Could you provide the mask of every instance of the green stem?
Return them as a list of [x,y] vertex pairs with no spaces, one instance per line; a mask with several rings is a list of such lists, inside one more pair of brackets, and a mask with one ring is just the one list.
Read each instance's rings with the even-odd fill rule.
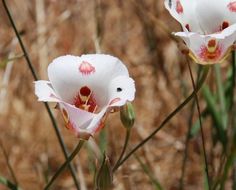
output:
[[[188,131],[186,135],[185,143],[185,147],[183,159],[182,164],[181,172],[181,176],[179,185],[179,189],[182,190],[184,186],[184,179],[186,168],[187,160],[188,156],[188,152],[189,144],[191,137],[191,133],[192,121],[194,114],[195,101],[193,101],[190,108],[190,113],[188,119],[189,117],[188,122]],[[201,72],[201,68],[199,68],[198,71],[197,77],[197,81],[199,80],[200,72]]]
[[128,142],[130,138],[130,133],[131,129],[127,128],[126,133],[126,135],[124,145],[121,153],[118,160],[117,161],[113,168],[113,173],[119,166],[119,164],[124,155],[125,151],[127,148]]
[[19,187],[15,184],[10,181],[2,176],[0,176],[0,184],[2,184],[12,190],[21,190],[20,187]]
[[[234,130],[233,129],[234,134],[233,143],[235,143],[236,141],[235,136],[236,138],[236,130],[235,132],[236,124],[236,120],[234,116],[236,115],[236,111],[234,98],[235,92],[234,90],[236,85],[236,52],[235,49],[232,53],[232,69],[233,75],[232,80],[233,88],[231,98],[232,96],[232,107],[231,112],[232,114],[231,119],[232,127]],[[233,171],[233,188],[231,189],[236,190],[236,159],[234,160]]]
[[236,81],[236,52],[235,49],[232,53],[232,63],[233,77],[232,76],[233,80],[232,78],[233,87],[235,87]]
[[235,152],[233,151],[229,156],[228,154],[227,160],[225,164],[225,165],[222,177],[221,178],[220,190],[224,190],[225,188],[225,183],[227,179],[229,172],[230,168],[233,166],[235,159]]
[[207,180],[208,185],[209,189],[211,189],[210,176],[209,178],[208,164],[206,151],[205,144],[204,132],[202,122],[201,115],[200,106],[196,90],[196,88],[192,72],[189,61],[188,62],[188,58],[187,57],[187,62],[191,78],[192,84],[194,91],[194,95],[197,107],[198,114],[200,126],[201,132],[202,145],[204,158],[205,165],[205,169]]
[[56,179],[63,171],[69,164],[73,159],[79,152],[81,148],[85,141],[84,140],[80,140],[78,144],[75,149],[64,163],[57,171],[55,174],[48,183],[45,187],[44,190],[48,190],[52,184]]
[[213,119],[215,124],[214,126],[216,130],[218,136],[221,143],[223,144],[225,150],[227,143],[227,137],[226,132],[222,126],[222,123],[221,114],[217,109],[217,103],[213,95],[207,85],[203,85],[202,87],[202,91],[201,91],[205,100],[207,104],[207,109],[210,113]]
[[[20,46],[22,50],[27,64],[29,68],[34,79],[34,80],[38,80],[38,77],[31,61],[29,57],[26,49],[22,41],[18,30],[17,29],[10,12],[6,4],[5,0],[2,0],[4,8],[12,26],[14,30],[16,36],[19,42]],[[57,125],[56,121],[52,113],[48,104],[48,103],[45,102],[44,104],[50,118],[55,131],[60,144],[62,150],[65,158],[67,159],[68,155],[67,149]],[[80,189],[79,182],[76,176],[75,168],[70,164],[69,166],[71,173],[72,176],[77,189],[78,190]]]
[[221,111],[222,125],[225,130],[227,127],[227,117],[226,106],[225,102],[226,102],[225,98],[223,85],[222,83],[222,79],[220,67],[219,63],[214,65],[216,77],[216,81],[218,92],[220,104]]
[[164,127],[166,123],[174,117],[189,101],[194,97],[194,93],[197,93],[200,89],[204,82],[207,77],[208,72],[209,70],[209,66],[205,66],[203,72],[203,74],[200,80],[199,79],[199,83],[196,88],[196,91],[193,91],[180,105],[165,118],[158,128],[157,128],[147,137],[133,148],[120,162],[117,168],[116,169],[121,165],[135,152],[151,139],[158,131]]
[[163,190],[162,186],[161,185],[157,179],[155,179],[155,178],[152,173],[152,172],[148,166],[134,153],[134,156],[136,160],[137,160],[141,167],[148,177],[153,184],[155,188],[155,189],[159,190]]

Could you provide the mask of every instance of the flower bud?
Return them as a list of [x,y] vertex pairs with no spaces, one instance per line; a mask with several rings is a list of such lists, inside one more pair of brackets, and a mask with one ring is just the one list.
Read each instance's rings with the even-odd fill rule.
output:
[[96,178],[96,189],[99,190],[106,190],[111,189],[113,178],[110,162],[108,157],[104,154],[103,158],[102,163],[97,173]]
[[128,129],[132,128],[132,127],[134,124],[135,118],[135,114],[134,109],[131,103],[129,102],[128,102],[123,106],[121,107],[120,112],[120,117],[121,121],[125,128],[129,128]]

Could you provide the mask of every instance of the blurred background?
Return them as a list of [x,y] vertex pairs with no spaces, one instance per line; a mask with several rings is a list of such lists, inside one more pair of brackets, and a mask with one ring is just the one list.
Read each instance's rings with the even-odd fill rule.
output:
[[[137,116],[129,144],[130,149],[157,128],[166,116],[185,99],[192,90],[190,76],[185,59],[179,50],[176,41],[172,39],[171,32],[182,30],[178,24],[165,9],[162,0],[70,0],[66,1],[58,0],[36,0],[32,1],[16,0],[8,0],[7,3],[34,66],[41,79],[47,79],[47,66],[56,57],[67,54],[78,55],[99,52],[113,55],[120,58],[128,68],[131,76],[136,80],[136,98],[133,103]],[[7,165],[7,160],[12,167],[19,185],[23,189],[42,189],[47,181],[65,160],[50,120],[43,104],[37,101],[34,91],[33,78],[28,68],[14,32],[1,2],[0,7],[0,125],[0,175],[10,180],[14,181]],[[180,112],[151,140],[137,152],[138,159],[132,156],[117,171],[114,175],[114,190],[168,189],[172,190],[181,189],[181,181],[185,189],[192,190],[204,189],[204,164],[200,134],[197,128],[188,143],[188,148],[186,152],[186,139],[190,123],[196,126],[198,117],[196,108],[192,109],[191,103]],[[117,159],[122,149],[126,132],[119,119],[119,113],[114,113],[109,116],[106,127],[89,142],[85,146],[74,160],[82,190],[93,189],[93,180],[94,169],[101,150],[105,150],[113,165]],[[203,124],[209,163],[210,174],[215,180],[219,174],[222,158],[223,144],[213,140],[214,130],[214,120],[206,115]],[[57,110],[53,109],[56,104],[50,104],[68,149],[72,151],[78,141],[65,127],[61,116]],[[71,190],[75,189],[74,183],[69,171],[67,169],[57,180],[54,185],[54,189],[64,189]],[[225,189],[231,189],[233,182],[233,169],[226,173]],[[227,78],[229,60],[221,65],[223,78]],[[214,73],[211,72],[207,80],[208,87],[214,90]],[[206,110],[207,103],[199,93],[201,109]],[[183,178],[183,159],[187,151],[186,169]],[[195,78],[197,71],[197,64],[191,63]],[[0,184],[0,189],[8,189]]]

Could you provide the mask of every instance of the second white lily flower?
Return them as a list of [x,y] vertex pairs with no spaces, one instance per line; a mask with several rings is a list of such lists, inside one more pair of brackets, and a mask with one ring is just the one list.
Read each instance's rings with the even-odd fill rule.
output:
[[233,44],[236,39],[236,1],[228,0],[218,0],[217,2],[214,0],[165,0],[165,6],[170,13],[182,26],[184,32],[178,32],[174,35],[181,37],[184,41],[190,50],[190,55],[197,63],[204,64],[212,64],[222,62],[227,56],[229,52],[232,48]]

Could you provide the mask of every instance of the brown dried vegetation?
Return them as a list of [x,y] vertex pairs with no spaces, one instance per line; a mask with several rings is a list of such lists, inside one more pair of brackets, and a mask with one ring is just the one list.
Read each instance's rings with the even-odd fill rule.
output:
[[[192,89],[186,63],[178,49],[176,43],[171,37],[170,32],[180,30],[178,24],[172,19],[164,8],[162,0],[130,0],[126,1],[120,0],[71,0],[67,1],[45,0],[26,1],[22,0],[9,0],[7,2],[18,28],[22,32],[22,37],[34,66],[42,79],[47,79],[47,66],[54,57],[66,54],[80,55],[86,53],[93,53],[99,51],[119,57],[127,66],[131,75],[135,80],[137,91],[134,103],[137,117],[129,145],[131,147],[140,141],[153,131],[160,123],[184,98]],[[46,178],[52,176],[60,165],[65,161],[56,136],[43,104],[38,102],[34,94],[33,79],[23,57],[14,60],[4,65],[4,60],[23,54],[1,3],[0,10],[0,57],[1,61],[0,76],[1,81],[0,92],[0,139],[8,155],[10,163],[13,168],[20,186],[24,189],[43,189]],[[149,142],[136,153],[150,167],[153,174],[165,189],[178,189],[187,129],[190,105],[179,113]],[[150,180],[144,173],[136,159],[132,156],[114,175],[114,189],[119,190],[125,189],[130,190],[154,189]],[[187,169],[184,181],[186,189],[203,189],[203,161],[201,155],[200,136],[191,140],[188,155]],[[115,113],[109,117],[107,125],[105,129],[107,138],[107,153],[113,164],[119,156],[123,143],[125,132],[119,120],[119,114]],[[90,159],[86,147],[79,154],[74,161],[77,167],[80,180],[86,184],[87,189],[93,189],[93,174],[90,168],[96,158]],[[66,144],[71,151],[78,141],[63,125],[62,119],[56,110],[52,110],[57,119]],[[75,189],[70,173],[66,170],[55,183],[55,189]],[[4,155],[0,150],[0,174],[12,180]],[[206,137],[210,135],[208,121],[204,126],[206,133]],[[89,144],[92,151],[97,152],[97,147]],[[95,137],[95,142],[99,144],[99,133]],[[194,122],[198,116],[195,112]],[[5,189],[1,184],[0,189]]]

